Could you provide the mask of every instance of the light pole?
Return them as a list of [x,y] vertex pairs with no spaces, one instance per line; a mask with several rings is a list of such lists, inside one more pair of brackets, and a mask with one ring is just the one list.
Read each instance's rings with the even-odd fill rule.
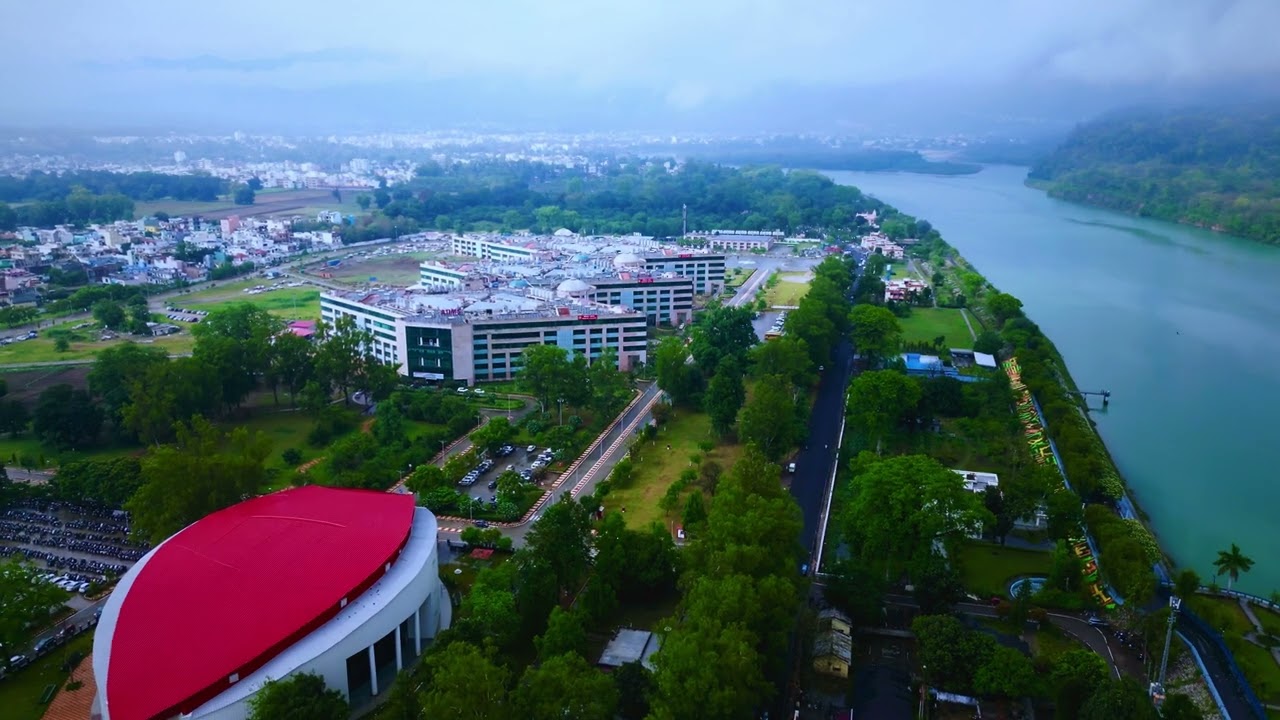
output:
[[1165,682],[1172,635],[1182,600],[1176,596],[1171,596],[1169,602],[1170,612],[1167,625],[1166,636],[1158,678],[1150,687],[1150,695],[1157,710],[1161,707],[1165,698],[1164,682]]
[[559,406],[559,425],[563,425],[563,407],[565,402],[565,398],[558,398],[557,402]]

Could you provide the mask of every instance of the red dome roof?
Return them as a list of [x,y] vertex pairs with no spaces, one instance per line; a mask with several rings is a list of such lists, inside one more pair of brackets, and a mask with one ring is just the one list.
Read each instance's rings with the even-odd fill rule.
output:
[[111,720],[148,720],[189,712],[242,679],[338,613],[345,601],[352,600],[379,579],[407,542],[415,509],[412,495],[307,486],[255,498],[207,516],[158,546],[126,589],[112,635],[105,691]]

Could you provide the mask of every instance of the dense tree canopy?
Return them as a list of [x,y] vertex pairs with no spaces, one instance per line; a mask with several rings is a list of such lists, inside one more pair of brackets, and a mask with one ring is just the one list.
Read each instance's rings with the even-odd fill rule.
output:
[[323,678],[313,673],[293,674],[284,679],[269,681],[250,701],[250,720],[347,720],[351,711],[344,696],[340,691],[326,687]]

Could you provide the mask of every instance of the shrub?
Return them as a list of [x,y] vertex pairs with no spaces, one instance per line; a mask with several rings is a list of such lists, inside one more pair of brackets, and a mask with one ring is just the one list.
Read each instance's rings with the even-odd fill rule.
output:
[[282,452],[281,457],[282,461],[287,465],[291,467],[296,466],[302,462],[302,454],[297,448],[288,448]]

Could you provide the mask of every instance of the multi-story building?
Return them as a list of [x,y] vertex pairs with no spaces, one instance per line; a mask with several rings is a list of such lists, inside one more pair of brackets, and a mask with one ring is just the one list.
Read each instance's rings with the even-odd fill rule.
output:
[[596,302],[611,305],[620,305],[645,314],[650,324],[667,324],[676,325],[690,321],[693,309],[694,284],[690,278],[673,275],[658,276],[621,273],[617,276],[587,279],[593,287],[589,296]]
[[724,288],[726,255],[717,253],[671,252],[667,253],[646,255],[643,259],[644,267],[647,271],[655,275],[671,273],[690,279],[693,283],[694,292],[701,295],[720,293]]
[[647,361],[647,315],[624,307],[590,301],[591,285],[571,278],[552,291],[530,287],[522,294],[514,290],[472,293],[432,294],[409,290],[347,295],[326,292],[321,295],[321,316],[327,323],[348,315],[360,327],[373,332],[373,356],[381,361],[395,365],[401,374],[430,380],[472,382],[508,379],[520,372],[522,350],[534,344],[552,344],[587,357],[589,362],[597,360],[606,349],[614,350],[620,370],[628,370]]
[[460,235],[452,238],[452,252],[456,255],[492,260],[514,262],[533,262],[549,257],[549,252],[533,243],[521,244],[506,242],[494,237],[484,237]]

